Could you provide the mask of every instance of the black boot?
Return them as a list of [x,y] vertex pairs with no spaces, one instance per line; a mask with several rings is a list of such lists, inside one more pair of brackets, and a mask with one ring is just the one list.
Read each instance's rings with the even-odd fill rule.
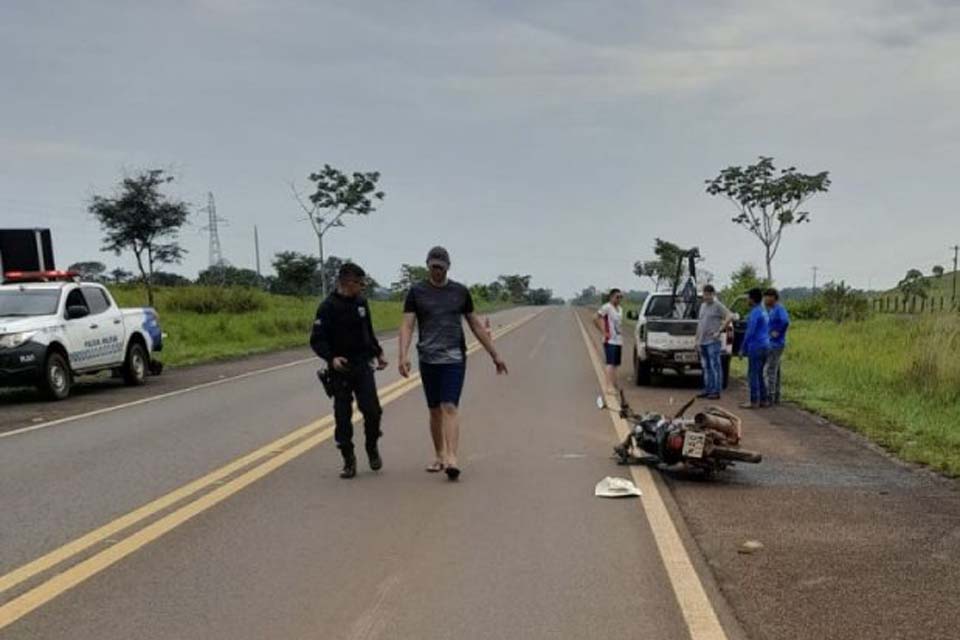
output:
[[378,450],[378,446],[376,441],[366,443],[366,450],[368,457],[371,470],[377,471],[381,469],[383,465],[383,463]]
[[356,457],[352,451],[348,453],[346,452],[343,453],[344,465],[343,469],[340,474],[340,477],[344,479],[349,479],[355,477],[357,473]]

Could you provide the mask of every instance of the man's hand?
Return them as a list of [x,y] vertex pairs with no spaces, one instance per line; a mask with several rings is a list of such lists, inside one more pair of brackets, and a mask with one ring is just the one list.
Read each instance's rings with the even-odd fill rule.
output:
[[348,368],[348,360],[343,357],[334,357],[331,362],[331,364],[334,370],[342,372]]
[[377,361],[376,370],[378,371],[382,371],[387,368],[389,364],[382,354],[377,357]]
[[498,375],[507,375],[508,371],[507,367],[504,361],[498,355],[494,355],[493,359],[496,369]]
[[398,369],[399,372],[402,377],[409,378],[412,368],[410,361],[405,359],[401,359]]
[[778,338],[780,334],[778,331],[771,331],[770,334],[770,336],[774,338]]

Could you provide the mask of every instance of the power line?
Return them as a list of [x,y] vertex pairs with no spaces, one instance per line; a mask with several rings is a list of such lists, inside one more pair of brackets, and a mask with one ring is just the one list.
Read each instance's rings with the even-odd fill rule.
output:
[[957,291],[957,281],[958,259],[958,255],[960,255],[960,245],[954,245],[953,250],[954,250],[953,265],[953,284],[952,297],[951,299],[954,303],[956,301]]
[[813,278],[812,289],[815,294],[817,290],[817,277],[819,269],[817,266],[813,266],[812,269]]

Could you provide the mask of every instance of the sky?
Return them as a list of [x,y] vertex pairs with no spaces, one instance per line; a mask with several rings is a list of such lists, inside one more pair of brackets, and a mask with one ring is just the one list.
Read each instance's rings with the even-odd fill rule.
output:
[[168,192],[196,206],[180,237],[189,254],[174,270],[192,276],[209,263],[202,208],[210,191],[226,224],[220,228],[224,257],[238,267],[254,266],[253,226],[259,226],[264,271],[277,251],[316,252],[316,240],[291,194],[291,183],[306,191],[308,174],[328,163],[345,170],[380,171],[386,198],[369,217],[351,218],[327,237],[327,253],[353,258],[383,284],[396,280],[400,263],[422,263],[430,246],[443,243],[453,255],[452,277],[468,282],[489,281],[504,273],[531,274],[534,283],[566,297],[589,285],[649,288],[631,272],[634,260],[650,258],[655,237],[698,248],[721,283],[742,262],[763,263],[762,244],[733,222],[733,204],[704,194],[704,181],[730,165],[749,164],[762,154],[807,173],[829,171],[834,185],[809,203],[811,223],[787,230],[773,269],[779,286],[809,285],[816,265],[820,282],[841,279],[860,288],[890,288],[910,268],[951,267],[952,246],[960,241],[955,176],[960,141],[960,2],[949,0],[846,1],[690,0],[682,3],[601,0],[425,1],[170,0],[160,3],[4,1],[0,7],[0,227],[44,226],[52,228],[59,266],[87,259],[130,268],[130,258],[99,253],[102,233],[85,208],[93,194],[109,195],[123,175],[161,167],[176,177]]

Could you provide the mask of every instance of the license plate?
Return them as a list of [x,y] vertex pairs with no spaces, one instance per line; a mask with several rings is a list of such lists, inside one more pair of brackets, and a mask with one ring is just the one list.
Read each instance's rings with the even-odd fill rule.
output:
[[694,363],[699,362],[699,355],[695,352],[681,352],[675,354],[675,361],[686,363]]
[[683,457],[696,458],[702,458],[706,437],[704,433],[688,431],[685,435],[682,453]]

